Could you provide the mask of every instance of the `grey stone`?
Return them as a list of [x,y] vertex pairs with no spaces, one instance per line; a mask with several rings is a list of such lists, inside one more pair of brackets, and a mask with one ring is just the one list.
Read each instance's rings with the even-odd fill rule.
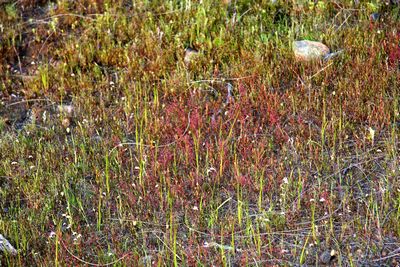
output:
[[0,251],[13,255],[16,255],[17,253],[17,251],[10,243],[1,233],[0,235]]
[[319,258],[321,262],[321,263],[325,264],[329,264],[333,262],[335,260],[336,256],[336,251],[332,249],[333,250],[326,250],[321,254]]

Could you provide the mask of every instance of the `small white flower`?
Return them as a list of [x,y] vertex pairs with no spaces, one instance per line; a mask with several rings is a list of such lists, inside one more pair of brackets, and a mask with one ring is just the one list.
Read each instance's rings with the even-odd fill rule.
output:
[[68,219],[72,218],[71,217],[70,215],[64,213],[63,215],[62,213],[62,217],[64,217]]
[[47,113],[45,110],[42,115],[42,120],[45,121],[46,121],[47,117]]
[[76,235],[76,236],[73,240],[75,244],[76,244],[78,240],[82,237],[81,234],[80,234]]
[[373,142],[374,142],[375,132],[375,130],[371,127],[369,127],[368,131],[369,129],[369,136],[372,141]]
[[283,183],[285,184],[289,184],[288,179],[289,178],[285,177],[283,179]]
[[198,211],[198,207],[197,206],[193,206],[192,210],[197,211]]
[[52,238],[57,234],[53,231],[51,231],[49,235],[49,238]]
[[294,141],[293,137],[291,137],[288,139],[288,143],[292,146],[294,145]]
[[207,175],[211,172],[216,172],[216,169],[214,167],[210,167],[207,171]]
[[321,202],[325,202],[326,201],[325,198],[321,197],[319,201]]

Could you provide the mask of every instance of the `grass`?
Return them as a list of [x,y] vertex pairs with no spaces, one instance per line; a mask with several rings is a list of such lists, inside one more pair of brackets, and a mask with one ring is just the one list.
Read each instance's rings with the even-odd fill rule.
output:
[[[400,26],[398,5],[377,1],[359,1],[326,2],[322,1],[230,1],[124,1],[120,0],[44,1],[0,1],[0,231],[18,251],[18,255],[0,254],[0,262],[6,266],[267,266],[275,265],[394,266],[400,264],[399,95]],[[328,62],[295,62],[291,46],[292,41],[302,39],[322,41],[334,51],[344,51]],[[198,53],[185,64],[185,48],[197,49]],[[325,263],[321,256],[327,250],[333,256]],[[371,13],[380,13],[377,21],[370,17]]]

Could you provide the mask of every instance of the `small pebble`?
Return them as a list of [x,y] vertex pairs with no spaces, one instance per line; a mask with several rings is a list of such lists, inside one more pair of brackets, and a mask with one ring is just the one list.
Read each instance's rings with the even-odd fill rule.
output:
[[71,124],[69,119],[67,118],[66,118],[62,120],[62,123],[63,127],[68,129],[68,128],[70,125]]
[[375,21],[379,20],[380,16],[380,14],[378,13],[372,13],[370,16],[371,20]]
[[320,259],[321,263],[325,264],[329,264],[333,261],[335,260],[336,256],[336,251],[332,249],[333,250],[326,250],[320,255]]
[[193,60],[193,59],[199,55],[199,52],[195,49],[191,48],[187,48],[185,51],[184,61],[186,65],[190,64]]

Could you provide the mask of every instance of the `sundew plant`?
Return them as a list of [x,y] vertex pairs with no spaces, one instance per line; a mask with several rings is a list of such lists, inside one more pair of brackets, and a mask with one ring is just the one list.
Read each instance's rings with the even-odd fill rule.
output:
[[[216,0],[0,0],[0,266],[398,266],[400,262],[400,85],[400,1]],[[296,54],[296,41],[318,41],[330,50],[326,57],[302,61]]]

